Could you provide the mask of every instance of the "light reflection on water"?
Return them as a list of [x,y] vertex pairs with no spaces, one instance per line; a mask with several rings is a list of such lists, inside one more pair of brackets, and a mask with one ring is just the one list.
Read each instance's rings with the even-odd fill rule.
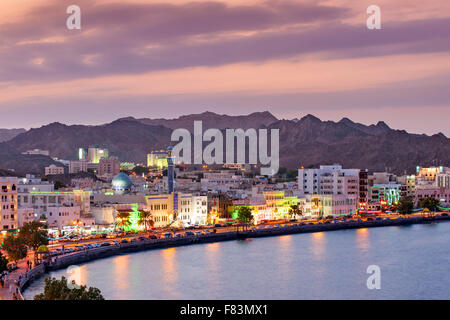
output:
[[[105,297],[111,299],[417,299],[450,299],[450,279],[449,275],[450,255],[450,222],[430,225],[416,225],[405,227],[388,227],[302,234],[197,245],[141,252],[98,260],[81,266],[81,283],[100,288]],[[367,267],[373,264],[381,267],[382,285],[381,290],[367,290]],[[43,290],[42,278],[33,283],[25,293],[27,300]],[[66,276],[64,269],[50,274],[57,277]]]

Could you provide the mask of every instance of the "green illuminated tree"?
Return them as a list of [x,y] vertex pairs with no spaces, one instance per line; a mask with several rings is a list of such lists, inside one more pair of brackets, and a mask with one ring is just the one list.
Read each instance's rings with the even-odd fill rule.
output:
[[154,226],[154,222],[152,218],[152,214],[148,211],[140,211],[139,214],[138,226],[143,226],[145,229],[146,230],[153,227]]
[[422,199],[419,203],[419,207],[425,209],[425,208],[429,210],[430,211],[437,211],[439,204],[440,204],[439,201],[434,198],[429,197]]
[[241,206],[238,211],[237,218],[241,223],[249,223],[253,221],[253,216],[252,212],[250,208],[246,206]]
[[73,280],[72,282],[73,286],[70,286],[66,278],[62,277],[60,281],[55,278],[46,278],[44,292],[35,296],[33,300],[105,300],[98,288],[92,287],[87,288],[87,286],[77,286]]
[[116,218],[116,227],[117,225],[120,229],[124,230],[124,228],[129,226],[131,224],[130,219],[130,212],[124,211],[119,211]]
[[411,197],[403,197],[398,201],[397,208],[398,212],[402,214],[411,214],[414,207],[413,201],[412,201]]
[[27,255],[27,248],[22,238],[11,236],[12,235],[5,237],[2,248],[7,254],[10,261],[12,261],[16,262],[26,257]]

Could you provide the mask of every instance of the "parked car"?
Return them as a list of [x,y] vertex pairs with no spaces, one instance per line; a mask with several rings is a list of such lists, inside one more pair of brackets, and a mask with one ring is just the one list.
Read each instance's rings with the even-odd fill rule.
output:
[[120,242],[118,241],[113,241],[112,243],[115,245],[120,245]]
[[135,238],[131,238],[130,241],[132,243],[136,242],[138,240]]
[[163,238],[168,239],[169,238],[173,238],[173,234],[169,232],[163,234]]
[[204,234],[201,232],[196,232],[195,235],[197,236],[201,236]]
[[449,213],[442,213],[441,216],[446,217],[450,216],[447,214]]
[[159,238],[155,235],[149,235],[149,239],[157,239]]
[[125,239],[121,240],[122,245],[123,244],[125,244],[129,243],[128,240]]
[[143,236],[142,236],[138,237],[139,242],[140,241],[144,241],[148,239],[147,238]]
[[102,242],[101,244],[101,248],[102,247],[110,246],[112,244],[109,242]]
[[177,233],[176,235],[175,233],[175,238],[182,238],[183,236],[183,234]]
[[192,231],[188,231],[184,234],[187,236],[194,236],[194,233]]

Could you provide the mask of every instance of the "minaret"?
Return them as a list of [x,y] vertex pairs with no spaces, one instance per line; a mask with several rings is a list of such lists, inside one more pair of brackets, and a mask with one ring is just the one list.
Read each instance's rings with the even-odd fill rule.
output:
[[168,149],[168,156],[167,160],[168,166],[168,172],[167,170],[168,176],[168,193],[170,194],[174,192],[174,161],[172,155],[173,146],[169,146]]

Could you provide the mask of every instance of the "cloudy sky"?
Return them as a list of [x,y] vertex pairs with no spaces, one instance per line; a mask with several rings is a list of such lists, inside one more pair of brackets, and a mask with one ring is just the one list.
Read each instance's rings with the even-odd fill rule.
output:
[[[52,122],[95,124],[108,122],[123,116],[172,118],[185,114],[207,111],[229,114],[245,114],[256,111],[269,111],[279,118],[299,118],[310,112],[323,120],[340,120],[343,116],[367,124],[382,120],[392,127],[416,133],[433,134],[439,132],[450,135],[450,0],[269,0],[217,0],[205,1],[169,0],[0,0],[0,128],[35,127]],[[68,30],[66,26],[66,7],[77,4],[82,10],[82,30]],[[373,3],[381,8],[382,30],[367,30],[367,7]]]

